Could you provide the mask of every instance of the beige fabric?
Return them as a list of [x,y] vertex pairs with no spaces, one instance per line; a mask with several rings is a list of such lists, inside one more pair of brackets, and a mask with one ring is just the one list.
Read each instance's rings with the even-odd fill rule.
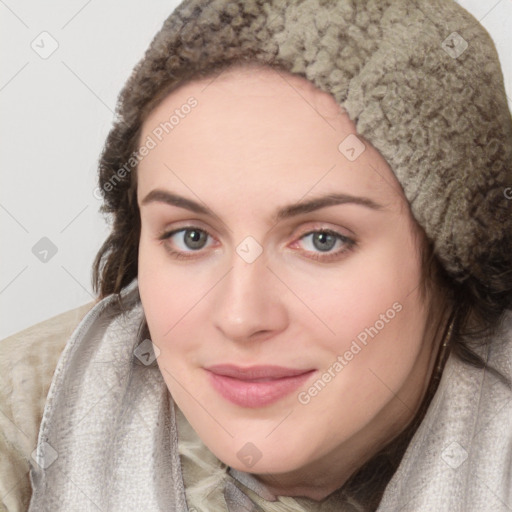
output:
[[31,495],[31,488],[29,476],[29,462],[32,451],[35,449],[45,402],[55,368],[62,350],[73,331],[80,321],[96,302],[91,302],[53,317],[21,331],[0,341],[0,512],[22,512],[27,511]]

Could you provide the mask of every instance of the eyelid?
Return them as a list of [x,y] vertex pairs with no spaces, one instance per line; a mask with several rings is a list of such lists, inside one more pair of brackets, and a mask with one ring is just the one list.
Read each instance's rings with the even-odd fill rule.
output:
[[345,227],[338,226],[334,226],[333,224],[328,222],[315,221],[307,224],[306,228],[301,226],[297,231],[294,230],[291,236],[297,239],[302,237],[312,232],[323,231],[333,232],[338,234],[346,238],[351,239],[355,242],[357,241],[356,234],[351,230]]

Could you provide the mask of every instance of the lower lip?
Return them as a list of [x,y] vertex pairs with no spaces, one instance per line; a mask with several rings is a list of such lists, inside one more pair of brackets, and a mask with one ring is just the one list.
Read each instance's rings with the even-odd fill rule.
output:
[[314,371],[314,370],[300,375],[258,382],[250,381],[245,381],[230,377],[219,375],[208,371],[211,383],[215,390],[221,394],[224,398],[241,407],[254,408],[262,407],[273,403],[288,395],[305,383]]

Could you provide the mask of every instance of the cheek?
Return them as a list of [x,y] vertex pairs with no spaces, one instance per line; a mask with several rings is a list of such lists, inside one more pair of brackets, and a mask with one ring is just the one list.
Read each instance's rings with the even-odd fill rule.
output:
[[171,352],[175,354],[179,352],[191,352],[201,344],[194,334],[197,330],[198,319],[205,318],[204,308],[207,303],[206,296],[208,292],[219,278],[214,275],[206,269],[191,271],[188,267],[171,260],[164,247],[153,240],[146,238],[142,233],[139,248],[138,275],[139,289],[141,300],[153,343],[161,350],[162,360],[166,360]]
[[[312,324],[304,322],[302,328],[309,331],[313,351],[321,355],[322,362],[320,379],[309,388],[303,390],[302,403],[307,403],[304,413],[316,426],[327,410],[340,436],[351,436],[355,430],[370,422],[405,384],[416,367],[423,345],[426,312],[419,294],[420,264],[413,246],[406,250],[407,245],[393,240],[389,245],[379,246],[379,250],[362,253],[343,269],[338,279],[327,279],[317,282],[316,311],[322,312],[324,321],[334,333],[330,335],[322,326],[313,329]],[[408,404],[408,395],[402,399]]]
[[[391,238],[388,243],[380,243],[375,250],[363,251],[344,268],[339,280],[324,283],[323,291],[318,294],[318,309],[324,312],[325,321],[335,334],[330,336],[317,337],[317,349],[323,350],[323,369],[337,375],[332,379],[328,374],[329,388],[311,407],[319,414],[325,405],[331,411],[344,409],[337,420],[344,424],[347,409],[355,424],[363,424],[376,414],[393,396],[391,390],[400,390],[416,365],[423,346],[426,312],[420,296],[419,285],[421,273],[420,261],[410,238],[405,236],[401,239]],[[339,409],[340,396],[345,407]]]
[[339,272],[328,272],[306,279],[295,277],[297,285],[295,289],[319,316],[329,328],[331,335],[325,330],[324,343],[329,344],[331,349],[339,352],[347,350],[354,339],[358,339],[363,343],[377,337],[382,340],[387,337],[405,341],[412,341],[411,332],[416,332],[415,338],[421,338],[418,328],[422,322],[424,313],[419,296],[419,287],[421,272],[420,262],[415,247],[408,236],[392,237],[385,243],[379,243],[370,249],[365,249],[347,259],[339,268]]
[[141,301],[154,343],[160,345],[172,332],[173,327],[177,320],[183,316],[185,312],[183,306],[187,301],[187,297],[191,292],[191,286],[185,286],[185,280],[178,267],[170,265],[163,246],[150,239],[142,231],[139,248],[138,267],[138,279]]
[[163,271],[163,266],[157,245],[152,241],[149,240],[142,229],[139,247],[138,262],[138,283],[140,296],[147,322],[153,337],[158,336],[162,332],[164,320],[168,314],[170,289],[165,281],[165,274]]

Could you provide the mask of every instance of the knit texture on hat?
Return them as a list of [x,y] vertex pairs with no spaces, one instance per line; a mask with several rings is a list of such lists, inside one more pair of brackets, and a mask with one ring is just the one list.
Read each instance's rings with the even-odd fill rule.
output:
[[[141,113],[155,96],[185,74],[222,62],[239,59],[275,65],[306,78],[322,90],[331,94],[355,124],[357,131],[383,155],[398,179],[410,204],[413,215],[434,243],[435,253],[449,274],[458,281],[474,279],[485,289],[499,291],[504,273],[512,271],[512,122],[508,106],[499,59],[492,39],[474,17],[452,0],[340,0],[306,0],[290,2],[282,0],[185,0],[168,18],[130,77],[119,98],[117,122],[109,136],[119,147],[117,161],[102,162],[104,180],[127,161],[132,150],[124,141],[141,125]],[[114,210],[116,199],[105,194],[105,202]]]

